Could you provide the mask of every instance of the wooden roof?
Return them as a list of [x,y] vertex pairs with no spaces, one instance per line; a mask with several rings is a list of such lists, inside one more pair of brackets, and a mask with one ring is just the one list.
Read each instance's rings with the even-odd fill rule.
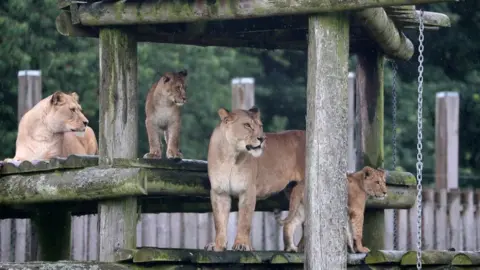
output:
[[[257,48],[305,50],[307,46],[308,16],[319,12],[342,11],[351,11],[350,51],[353,52],[378,46],[390,58],[409,59],[413,54],[413,44],[401,33],[402,29],[418,28],[418,12],[413,5],[399,6],[387,6],[404,4],[438,2],[438,0],[345,0],[341,1],[321,0],[217,0],[210,1],[198,0],[185,0],[143,1],[137,0],[111,1],[94,1],[58,0],[58,7],[62,10],[56,21],[58,31],[65,36],[75,36],[98,37],[99,29],[106,26],[114,26],[121,27],[136,36],[138,41],[184,44],[204,46],[249,47]],[[447,15],[426,11],[424,15],[426,30],[450,26],[450,21]]]

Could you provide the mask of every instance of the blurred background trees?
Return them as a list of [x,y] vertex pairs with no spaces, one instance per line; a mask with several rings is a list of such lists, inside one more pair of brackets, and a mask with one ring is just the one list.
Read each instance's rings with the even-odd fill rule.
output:
[[[189,70],[187,94],[190,102],[184,107],[181,148],[186,158],[206,159],[208,141],[211,131],[218,122],[217,108],[231,106],[231,78],[236,77],[254,77],[256,86],[256,104],[260,107],[266,131],[276,131],[286,129],[305,129],[306,53],[294,51],[275,51],[170,45],[164,44],[143,43],[138,45],[139,67],[139,156],[149,150],[144,122],[144,105],[146,93],[150,87],[164,72],[185,68]],[[98,133],[98,39],[62,37],[55,29],[55,18],[58,14],[55,0],[36,1],[30,0],[5,0],[0,2],[0,142],[1,148],[0,159],[14,156],[17,125],[17,71],[28,69],[42,70],[43,97],[57,90],[76,91],[93,129]],[[434,167],[434,137],[435,93],[441,91],[458,91],[460,95],[460,186],[480,186],[478,179],[480,170],[480,141],[475,140],[480,134],[480,37],[480,1],[465,1],[460,3],[447,3],[421,6],[426,10],[448,13],[452,21],[452,27],[435,31],[428,31],[425,36],[424,135],[424,180],[429,182],[433,181]],[[397,126],[399,165],[402,169],[415,172],[416,153],[417,55],[407,62],[398,62],[398,107]],[[391,95],[392,75],[389,63],[385,65],[385,167],[391,170]],[[406,33],[417,47],[417,32],[412,30]]]

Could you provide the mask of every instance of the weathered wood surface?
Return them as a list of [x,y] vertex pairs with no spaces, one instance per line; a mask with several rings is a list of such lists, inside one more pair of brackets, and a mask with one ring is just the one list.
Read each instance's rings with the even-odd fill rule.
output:
[[21,204],[51,202],[89,200],[97,200],[103,198],[111,198],[129,196],[147,195],[146,185],[140,168],[108,168],[91,167],[81,170],[70,170],[38,173],[34,174],[17,174],[4,176],[0,178],[0,204]]
[[[386,6],[407,5],[438,2],[440,0],[349,0],[339,1],[317,0],[312,1],[304,0],[287,1],[253,0],[242,1],[238,0],[228,0],[224,1],[200,2],[177,2],[167,1],[153,2],[149,1],[93,2],[79,5],[78,16],[82,25],[98,26],[113,25],[170,23],[187,22],[206,20],[222,20],[298,14],[307,14],[342,11]],[[443,0],[445,2],[454,0]]]
[[[365,166],[371,166],[375,168],[382,167],[384,160],[384,140],[383,136],[384,128],[384,71],[383,73],[384,57],[379,51],[368,51],[357,55],[356,78],[356,93],[357,125],[356,129],[358,133],[356,140],[357,158],[357,163],[356,168],[362,168]],[[366,209],[365,214],[363,236],[363,241],[364,245],[372,250],[383,248],[384,242],[385,227],[384,222],[384,210],[374,209]]]
[[[128,158],[132,159],[137,157],[138,139],[137,65],[137,44],[135,38],[122,30],[105,28],[100,30],[99,54],[100,62],[100,88],[99,109],[100,113],[99,128],[99,166],[112,166],[114,158]],[[136,244],[136,227],[139,216],[136,196],[130,196],[119,199],[100,201],[98,205],[99,247],[99,261],[106,262],[114,261],[114,252],[116,248],[133,248]]]
[[53,270],[69,270],[73,269],[78,270],[124,270],[133,269],[128,266],[120,264],[113,263],[93,262],[87,262],[65,261],[59,261],[55,262],[38,262],[16,263],[6,263],[4,262],[0,263],[0,269],[5,270],[46,270],[44,269]]
[[343,13],[334,13],[309,17],[308,46],[307,110],[306,123],[306,145],[314,145],[319,147],[307,147],[306,155],[305,220],[305,261],[304,268],[309,270],[324,269],[346,269],[347,265],[345,238],[345,229],[337,224],[347,224],[347,212],[345,207],[347,203],[345,173],[347,166],[346,154],[347,150],[347,109],[348,105],[347,88],[349,35],[349,23],[348,16]]
[[394,59],[409,60],[412,56],[414,52],[414,48],[412,42],[400,31],[392,20],[388,16],[383,8],[371,8],[365,9],[353,13],[353,15],[358,22],[362,25],[368,34],[382,50],[384,54],[390,58]]
[[98,156],[94,155],[71,155],[66,158],[57,157],[59,158],[53,158],[49,160],[21,161],[12,160],[0,161],[0,176],[5,175],[22,173],[52,171],[60,169],[76,169],[94,166],[98,166]]

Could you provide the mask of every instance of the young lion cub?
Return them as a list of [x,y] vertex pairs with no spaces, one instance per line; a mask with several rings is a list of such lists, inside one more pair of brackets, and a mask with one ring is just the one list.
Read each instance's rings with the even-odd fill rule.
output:
[[[383,199],[387,196],[386,177],[386,172],[382,169],[374,169],[366,165],[362,170],[352,173],[347,173],[348,207],[348,211],[349,221],[346,227],[348,245],[352,252],[356,252],[366,253],[370,251],[368,248],[363,246],[362,241],[363,226],[365,205],[367,200],[367,195],[373,196],[379,199]],[[299,243],[298,248],[293,244],[293,236],[296,226],[302,223],[302,229],[305,220],[303,196],[304,186],[304,182],[300,182],[290,190],[286,189],[285,191],[290,198],[289,213],[286,219],[281,220],[280,211],[276,210],[274,211],[277,222],[284,226],[283,232],[285,251],[303,251],[304,241],[304,234],[302,231],[302,236]],[[353,247],[351,232],[353,230],[353,240],[356,248]]]
[[160,137],[160,131],[164,131],[164,138],[167,145],[166,154],[167,158],[184,158],[179,148],[181,121],[181,112],[180,107],[187,102],[186,93],[186,83],[187,71],[184,70],[177,73],[173,72],[168,72],[163,75],[157,83],[153,84],[148,93],[145,106],[146,118],[145,122],[149,145],[149,153],[145,154],[143,158],[162,158],[162,151]]

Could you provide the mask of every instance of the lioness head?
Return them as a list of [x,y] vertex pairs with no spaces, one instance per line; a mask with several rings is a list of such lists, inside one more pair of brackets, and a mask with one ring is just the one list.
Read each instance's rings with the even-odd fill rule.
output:
[[188,74],[186,70],[178,72],[166,72],[162,77],[159,82],[163,85],[162,89],[163,93],[167,96],[167,98],[178,106],[182,106],[187,102],[186,91],[186,78]]
[[352,177],[359,177],[362,179],[356,179],[360,181],[361,185],[367,194],[381,200],[387,196],[386,175],[386,171],[380,168],[376,169],[366,166],[358,173],[347,173],[347,177],[350,179]]
[[263,125],[260,119],[260,113],[257,107],[253,107],[248,110],[242,110],[238,109],[231,112],[221,107],[218,111],[221,121],[220,127],[224,130],[228,143],[234,147],[238,152],[249,152],[253,157],[258,157],[263,153],[263,149],[265,145],[265,136],[263,130]]
[[89,121],[87,119],[82,112],[82,108],[78,102],[79,96],[74,92],[69,94],[59,91],[58,91],[51,95],[49,102],[49,107],[46,115],[44,120],[49,130],[53,132],[53,133],[70,132],[70,131],[77,132],[85,131],[85,129]]

